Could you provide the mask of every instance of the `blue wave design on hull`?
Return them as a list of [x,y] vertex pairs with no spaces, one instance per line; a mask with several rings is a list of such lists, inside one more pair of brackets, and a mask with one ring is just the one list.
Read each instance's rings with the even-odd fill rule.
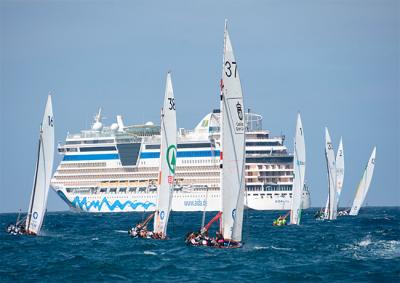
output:
[[114,211],[117,207],[118,208],[123,211],[125,207],[130,206],[134,210],[141,206],[146,210],[150,207],[154,206],[155,208],[155,203],[151,202],[143,202],[133,201],[133,202],[129,200],[122,203],[122,202],[118,199],[111,203],[104,196],[102,200],[88,201],[86,197],[82,197],[82,201],[79,196],[76,196],[72,202],[68,200],[64,193],[60,191],[57,192],[63,200],[66,201],[69,206],[76,208],[80,208],[81,210],[85,210],[89,211],[92,207],[96,209],[100,212],[102,209],[103,205],[106,205],[110,211]]

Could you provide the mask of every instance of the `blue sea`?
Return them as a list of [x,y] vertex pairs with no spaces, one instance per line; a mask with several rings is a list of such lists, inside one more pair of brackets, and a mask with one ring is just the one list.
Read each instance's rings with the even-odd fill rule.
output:
[[[377,208],[369,207],[361,210],[358,217],[343,216],[334,221],[316,221],[313,217],[316,209],[304,210],[302,226],[272,227],[271,222],[280,212],[245,211],[244,237],[245,247],[238,249],[217,249],[202,247],[189,247],[184,244],[184,235],[189,231],[198,229],[201,223],[202,214],[173,212],[169,224],[169,240],[162,241],[130,238],[126,230],[145,217],[145,213],[97,214],[88,214],[68,212],[48,213],[42,235],[37,237],[29,236],[13,236],[6,234],[3,229],[0,233],[0,282],[186,282],[358,282],[400,282],[400,208]],[[0,214],[0,223],[3,228],[16,219],[17,214]],[[207,213],[207,219],[211,218],[215,213]]]

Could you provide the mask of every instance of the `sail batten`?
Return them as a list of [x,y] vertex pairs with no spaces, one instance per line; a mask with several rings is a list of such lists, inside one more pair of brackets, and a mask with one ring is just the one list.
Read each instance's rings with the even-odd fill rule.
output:
[[300,224],[301,217],[302,201],[302,197],[304,185],[305,171],[305,145],[303,128],[301,119],[300,114],[298,114],[296,128],[296,132],[294,146],[294,177],[292,195],[292,203],[290,217],[290,224]]
[[222,74],[221,89],[221,145],[223,153],[222,167],[220,176],[221,182],[222,207],[221,228],[224,238],[239,242],[242,240],[242,232],[244,201],[244,196],[245,180],[244,176],[245,146],[245,127],[243,98],[237,63],[234,54],[226,23],[225,21],[224,44],[224,50]]
[[26,221],[25,225],[27,233],[32,234],[39,234],[42,226],[46,210],[48,193],[50,185],[50,181],[52,172],[54,155],[54,126],[52,104],[51,96],[49,94],[47,101],[41,126],[39,138],[38,153],[33,187]]
[[170,71],[167,75],[165,94],[163,107],[161,111],[161,138],[160,159],[160,163],[157,205],[157,209],[155,213],[154,223],[154,227],[153,231],[157,233],[162,233],[165,237],[167,233],[167,226],[170,213],[176,164],[177,152],[177,145],[176,147],[177,140],[176,111],[175,100],[173,92],[172,81]]
[[362,178],[357,189],[355,198],[351,209],[349,215],[354,215],[352,216],[358,215],[360,209],[365,199],[369,189],[371,183],[375,165],[376,151],[376,147],[374,147],[374,148],[371,155],[363,174]]

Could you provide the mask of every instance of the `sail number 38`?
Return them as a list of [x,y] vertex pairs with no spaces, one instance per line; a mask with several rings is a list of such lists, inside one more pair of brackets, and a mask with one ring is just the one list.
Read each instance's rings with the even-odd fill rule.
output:
[[176,110],[175,102],[174,98],[168,98],[169,102],[169,110]]
[[236,79],[237,73],[237,66],[236,62],[232,62],[226,61],[225,64],[225,73],[227,77],[231,77],[233,74]]

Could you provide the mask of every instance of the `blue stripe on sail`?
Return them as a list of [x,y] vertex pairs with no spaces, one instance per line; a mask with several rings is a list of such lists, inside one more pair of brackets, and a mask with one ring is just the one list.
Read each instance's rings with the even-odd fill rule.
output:
[[[90,155],[65,155],[62,161],[76,161],[97,160],[108,160],[119,159],[119,154],[92,154]],[[211,151],[177,151],[177,158],[187,158],[206,157],[219,156],[221,151],[217,150],[213,152]],[[140,152],[140,159],[155,159],[160,157],[160,152]]]

